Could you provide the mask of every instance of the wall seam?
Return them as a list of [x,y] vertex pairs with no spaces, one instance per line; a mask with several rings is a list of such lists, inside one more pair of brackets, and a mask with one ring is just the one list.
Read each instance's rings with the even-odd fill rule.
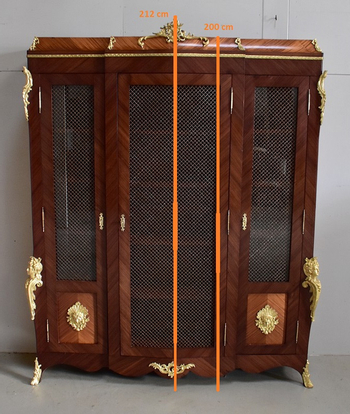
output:
[[288,0],[288,4],[287,17],[287,39],[289,39],[289,35],[290,23],[290,10],[291,4],[290,0]]
[[265,4],[265,0],[262,0],[262,23],[261,21],[262,25],[262,27],[261,34],[263,40],[264,38],[264,14]]

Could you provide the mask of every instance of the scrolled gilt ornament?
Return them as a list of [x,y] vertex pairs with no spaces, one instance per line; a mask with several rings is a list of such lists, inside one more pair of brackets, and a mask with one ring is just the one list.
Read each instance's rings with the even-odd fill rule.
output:
[[275,327],[279,323],[277,311],[270,306],[271,305],[267,305],[259,311],[256,316],[256,326],[260,329],[262,333],[266,335],[269,334],[274,331]]
[[83,306],[80,302],[77,302],[67,310],[67,321],[72,328],[77,331],[82,331],[86,326],[89,321],[90,321],[87,308]]
[[326,100],[326,94],[324,84],[325,79],[328,73],[329,72],[325,71],[320,75],[320,77],[317,84],[317,89],[321,98],[321,105],[319,106],[320,112],[320,125],[322,125],[324,117],[325,108]]
[[312,43],[315,48],[315,49],[317,52],[321,52],[322,54],[322,51],[318,44],[316,37],[313,41],[312,39]]
[[[149,366],[159,370],[162,374],[166,374],[171,378],[173,378],[175,374],[174,360],[168,364],[160,364],[155,362],[150,364],[149,365]],[[191,363],[189,364],[182,364],[179,366],[177,366],[177,374],[182,374],[184,371],[192,368],[196,365]]]
[[33,51],[35,50],[37,45],[40,43],[39,38],[35,36],[31,45],[29,48],[29,49]]
[[35,365],[34,368],[33,379],[32,377],[31,385],[34,386],[38,385],[41,379],[42,373],[41,364],[39,364],[38,359],[39,358],[36,358],[34,364]]
[[241,38],[236,38],[235,42],[237,45],[239,50],[244,51],[245,51],[245,49],[242,44],[241,42]]
[[22,95],[24,107],[25,115],[25,117],[27,121],[29,120],[28,105],[30,104],[29,99],[29,94],[32,89],[33,85],[33,81],[32,76],[29,70],[24,66],[23,67],[23,72],[26,76],[26,83],[23,88]]
[[[144,49],[144,44],[147,39],[159,37],[164,37],[167,43],[173,43],[174,35],[174,30],[173,21],[160,28],[160,32],[147,36],[142,37],[138,39],[138,43],[141,48]],[[185,31],[180,28],[184,25],[178,21],[177,30],[177,42],[183,42],[187,40],[194,39],[198,39],[202,41],[203,46],[207,46],[209,43],[209,39],[205,37],[199,37]]]
[[313,388],[313,385],[310,378],[309,367],[309,362],[308,359],[305,366],[303,369],[302,377],[303,383],[306,388]]
[[42,287],[43,285],[42,277],[41,273],[43,269],[43,266],[41,262],[42,259],[31,256],[28,265],[27,271],[28,277],[25,283],[25,287],[31,313],[31,320],[35,320],[35,313],[36,307],[35,300],[36,298],[34,293],[37,287]]
[[304,275],[305,273],[306,278],[302,285],[305,288],[309,287],[311,295],[310,302],[311,302],[310,307],[310,316],[312,321],[316,320],[315,319],[315,312],[319,299],[321,291],[321,284],[318,278],[319,272],[319,264],[316,257],[314,257],[309,259],[305,257],[305,263],[303,267]]
[[111,36],[110,39],[108,47],[109,50],[112,50],[114,45],[116,42],[116,40],[114,36]]

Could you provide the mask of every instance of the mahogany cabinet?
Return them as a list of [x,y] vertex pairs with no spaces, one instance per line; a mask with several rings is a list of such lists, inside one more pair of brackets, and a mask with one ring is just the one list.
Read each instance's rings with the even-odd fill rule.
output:
[[[27,82],[22,93],[30,135],[34,252],[28,265],[26,287],[37,338],[37,355],[32,384],[39,383],[42,370],[56,364],[66,364],[93,371],[106,367],[122,375],[135,376],[153,372],[170,377],[174,376],[173,350],[173,102],[172,43],[161,32],[151,38],[35,38],[28,54]],[[180,32],[178,48],[178,185],[178,374],[185,375],[189,370],[201,376],[215,376],[217,346],[220,350],[221,376],[237,368],[256,373],[278,366],[289,366],[301,372],[306,387],[311,387],[307,358],[309,333],[320,291],[317,260],[313,255],[318,139],[325,103],[322,68],[322,54],[316,41],[220,39],[220,247],[220,343],[216,342],[216,223],[216,110],[215,39],[196,38]]]

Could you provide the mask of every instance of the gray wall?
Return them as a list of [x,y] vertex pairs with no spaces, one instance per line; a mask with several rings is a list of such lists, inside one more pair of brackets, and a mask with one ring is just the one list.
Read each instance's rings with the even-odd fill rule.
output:
[[[329,72],[326,82],[327,100],[324,123],[321,129],[315,253],[320,263],[320,277],[323,289],[311,335],[310,354],[350,354],[350,334],[347,301],[350,290],[349,271],[345,260],[350,243],[350,170],[347,165],[350,146],[350,117],[348,113],[350,85],[350,56],[349,51],[350,25],[350,4],[348,0],[219,0],[209,3],[178,0],[174,3],[168,0],[143,2],[139,1],[106,0],[102,2],[95,0],[31,0],[2,0],[0,19],[0,249],[0,351],[5,352],[35,351],[35,338],[24,290],[28,257],[32,254],[29,148],[27,124],[24,117],[21,93],[25,80],[21,70],[26,63],[26,52],[34,36],[76,36],[91,37],[95,36],[146,35],[156,31],[176,14],[186,30],[199,35],[240,37],[245,38],[284,38],[317,39],[325,54],[324,66]],[[232,24],[235,29],[230,32],[208,32],[204,30],[204,23]],[[140,10],[155,10],[169,13],[169,18],[139,18]]]

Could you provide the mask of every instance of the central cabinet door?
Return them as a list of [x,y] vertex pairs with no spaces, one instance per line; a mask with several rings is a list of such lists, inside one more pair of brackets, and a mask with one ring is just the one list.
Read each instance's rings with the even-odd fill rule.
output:
[[[173,199],[173,96],[172,75],[132,74],[119,76],[118,87],[119,116],[118,121],[119,151],[119,202],[120,224],[119,237],[121,341],[121,355],[158,356],[172,357],[173,347],[173,219],[172,215]],[[178,80],[178,238],[178,340],[179,356],[213,356],[215,343],[215,225],[216,203],[216,96],[215,75],[179,75]],[[222,188],[223,198],[222,210],[227,211],[227,180],[223,180]],[[227,75],[222,88],[229,97],[230,79]],[[222,171],[228,176],[228,158],[224,163]],[[227,151],[228,133],[223,148]],[[226,240],[223,240],[221,248],[225,251]]]

